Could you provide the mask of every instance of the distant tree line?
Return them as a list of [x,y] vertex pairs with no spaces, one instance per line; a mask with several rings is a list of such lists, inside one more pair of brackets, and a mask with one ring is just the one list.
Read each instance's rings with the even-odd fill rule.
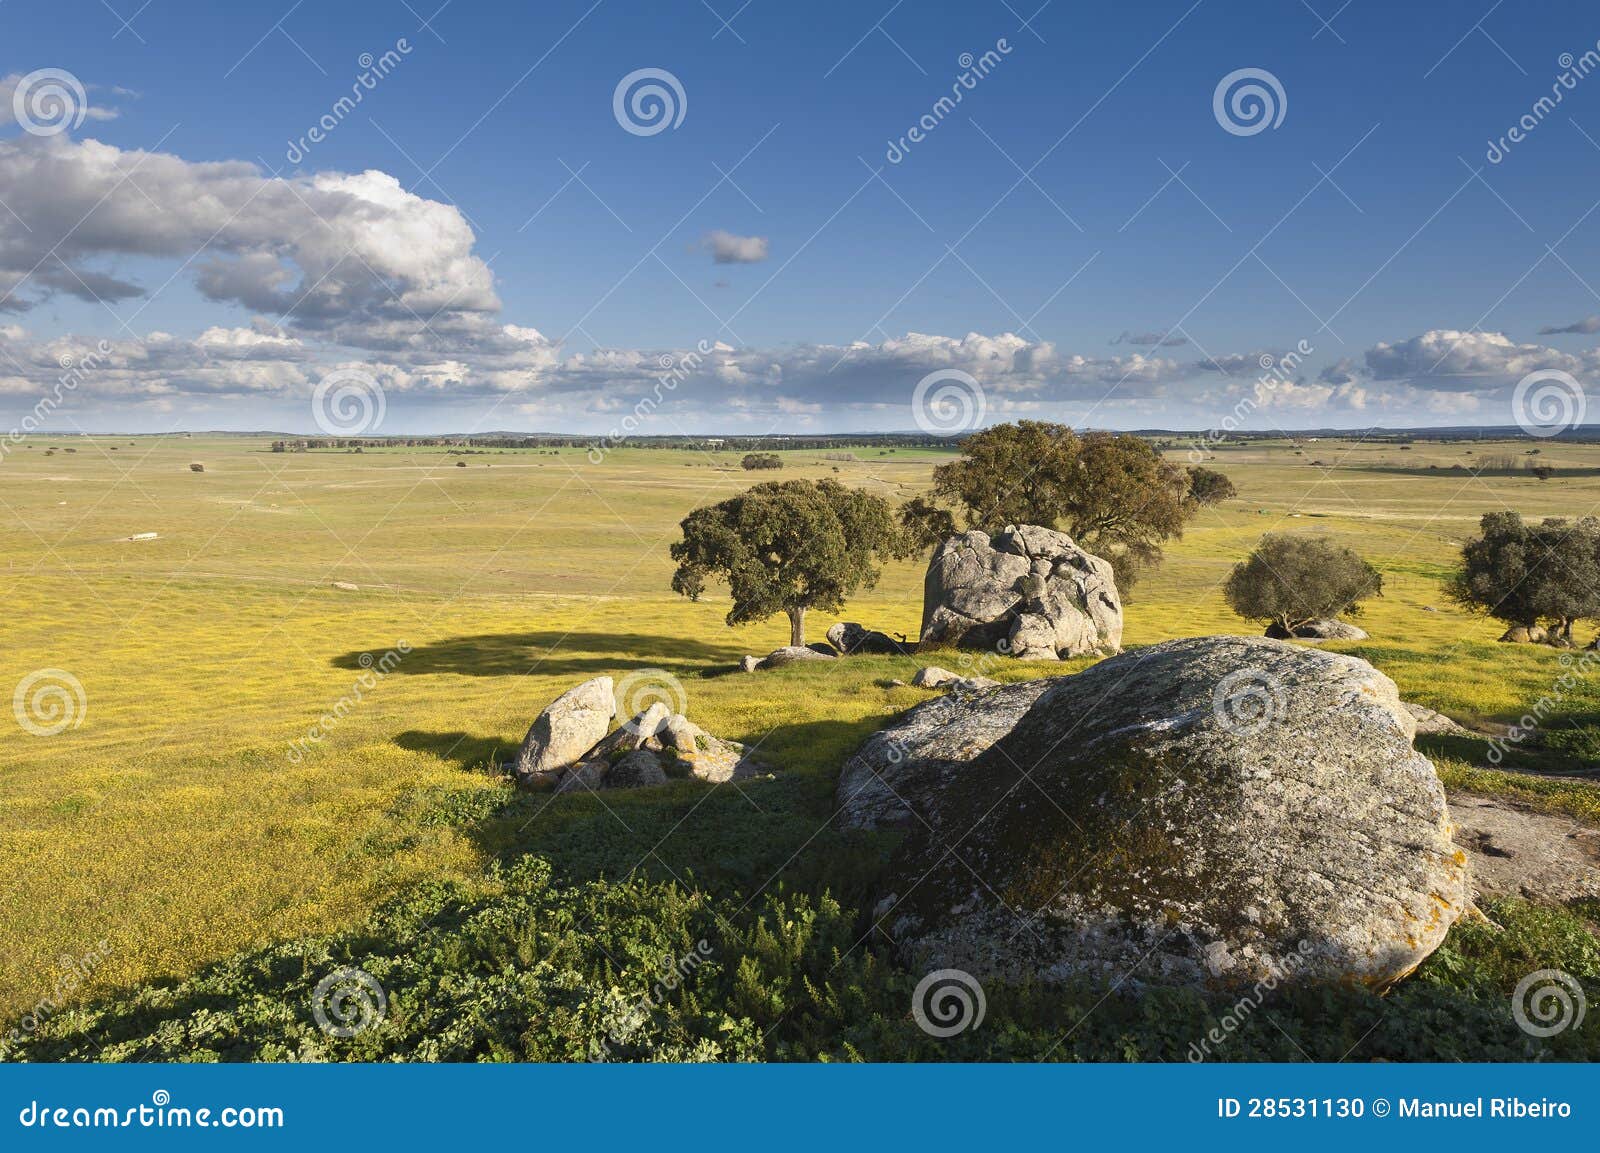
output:
[[[744,452],[783,450],[835,450],[853,448],[952,448],[951,439],[928,434],[885,433],[796,436],[699,437],[687,436],[632,436],[626,442],[630,447],[704,452],[711,451]],[[581,435],[528,434],[506,435],[335,438],[325,437],[302,437],[273,440],[272,452],[385,447],[478,447],[502,449],[523,449],[545,447],[595,448],[598,437]]]

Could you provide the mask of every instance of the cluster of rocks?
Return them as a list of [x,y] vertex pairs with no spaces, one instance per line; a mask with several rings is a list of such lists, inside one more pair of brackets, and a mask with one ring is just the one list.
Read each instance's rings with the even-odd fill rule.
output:
[[[1526,643],[1543,644],[1561,648],[1571,648],[1575,647],[1572,641],[1558,632],[1552,631],[1538,625],[1530,626],[1514,626],[1508,629],[1497,640],[1503,643]],[[1592,648],[1600,648],[1600,637],[1587,647]]]
[[1368,639],[1369,634],[1361,628],[1341,620],[1328,618],[1308,621],[1288,629],[1276,621],[1270,624],[1265,631],[1265,636],[1275,639],[1295,639],[1315,641],[1334,640],[1358,641]]
[[1412,747],[1417,722],[1389,679],[1360,659],[1263,638],[1211,637],[1168,642],[1109,659],[1075,675],[1004,685],[973,695],[952,694],[921,704],[867,742],[842,771],[836,798],[846,827],[905,829],[872,914],[878,927],[913,969],[960,968],[981,978],[1066,980],[1081,976],[1203,986],[1275,981],[1354,981],[1381,987],[1405,975],[1430,953],[1471,903],[1466,857],[1453,843],[1444,790],[1431,763]]
[[751,672],[807,661],[830,660],[843,656],[862,654],[910,655],[916,647],[879,631],[868,629],[857,622],[840,622],[829,628],[826,641],[803,646],[790,645],[775,650],[762,659],[748,654],[740,660],[740,671]]
[[826,635],[829,644],[842,655],[868,654],[879,655],[910,655],[915,649],[915,644],[894,638],[883,632],[868,629],[856,622],[841,622],[829,628]]
[[1020,658],[1053,660],[1080,655],[1120,652],[1123,621],[1122,608],[1110,562],[1082,550],[1067,534],[1035,525],[1010,526],[993,537],[975,530],[948,538],[936,550],[926,573],[921,641],[925,645],[942,644],[1004,652]]
[[624,721],[614,732],[610,726],[618,711],[612,678],[603,675],[581,684],[558,697],[534,721],[508,770],[521,787],[559,791],[636,788],[666,784],[669,780],[691,778],[716,783],[752,776],[757,771],[739,744],[714,737],[659,701]]

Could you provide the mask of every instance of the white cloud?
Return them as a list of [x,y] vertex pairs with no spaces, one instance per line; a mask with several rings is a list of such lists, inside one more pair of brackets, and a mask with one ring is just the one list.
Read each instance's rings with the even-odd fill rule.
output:
[[769,253],[769,239],[761,236],[742,236],[719,229],[708,232],[703,241],[703,245],[712,251],[714,262],[719,264],[740,263],[755,263],[767,260]]
[[380,337],[385,325],[401,324],[415,331],[436,314],[447,329],[499,308],[490,270],[473,251],[473,231],[457,209],[407,193],[395,178],[379,171],[270,178],[245,161],[190,163],[170,154],[126,151],[91,140],[27,136],[0,142],[0,186],[13,213],[0,217],[0,307],[20,312],[57,293],[112,302],[143,294],[144,289],[114,271],[119,261],[142,256],[194,261],[196,287],[209,298],[284,317],[284,325],[362,348],[369,327]]
[[1575,374],[1594,371],[1600,364],[1600,358],[1594,350],[1572,355],[1543,345],[1515,343],[1502,333],[1432,330],[1399,342],[1381,342],[1364,353],[1367,373],[1375,380],[1407,380],[1426,387],[1471,391],[1512,381],[1539,369],[1557,369]]
[[[13,72],[0,77],[0,129],[16,123],[14,100],[18,84],[24,79],[24,74]],[[92,99],[87,99],[90,88],[85,85],[84,120],[89,121],[107,121],[116,119],[120,114],[118,109],[95,103]],[[113,87],[112,94],[120,96],[129,97],[137,95],[129,90]],[[49,113],[49,107],[40,110]]]

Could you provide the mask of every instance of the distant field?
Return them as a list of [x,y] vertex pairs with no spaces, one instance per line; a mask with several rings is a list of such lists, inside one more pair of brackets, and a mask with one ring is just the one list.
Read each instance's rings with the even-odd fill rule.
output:
[[[924,696],[876,684],[917,666],[888,658],[758,677],[721,675],[744,653],[762,653],[787,640],[785,622],[729,630],[718,599],[694,605],[670,594],[668,547],[685,512],[763,479],[834,476],[899,501],[925,488],[940,453],[919,450],[786,453],[782,473],[744,473],[737,453],[618,449],[596,466],[581,449],[472,453],[402,448],[274,454],[265,438],[36,438],[0,463],[0,558],[8,593],[0,688],[40,669],[63,669],[82,683],[88,705],[80,726],[46,738],[15,728],[0,750],[0,1007],[15,1013],[51,988],[65,958],[106,947],[89,993],[189,972],[242,948],[355,923],[411,881],[449,876],[471,884],[507,843],[550,844],[558,826],[485,834],[448,815],[506,787],[480,767],[515,744],[544,703],[585,676],[659,666],[685,680],[693,718],[714,733],[755,743],[819,805],[841,758],[880,720]],[[1510,507],[1532,516],[1600,513],[1600,446],[1542,445],[1539,461],[1561,470],[1552,480],[1454,470],[1483,456],[1524,456],[1530,443],[1377,445],[1328,440],[1221,448],[1213,462],[1236,482],[1240,498],[1203,514],[1131,596],[1125,641],[1133,646],[1198,633],[1256,631],[1226,611],[1217,585],[1267,530],[1333,533],[1384,570],[1386,593],[1360,621],[1373,639],[1352,647],[1395,679],[1408,697],[1462,718],[1514,718],[1545,690],[1560,668],[1556,651],[1494,645],[1500,626],[1464,615],[1442,600],[1439,583],[1482,512]],[[915,634],[921,611],[921,566],[902,564],[843,614],[889,631]],[[399,646],[410,650],[298,763],[288,749],[354,687],[367,661]],[[716,868],[715,848],[682,834],[655,847],[659,868],[674,875]],[[1586,685],[1564,707],[1577,716],[1600,712],[1600,687]],[[653,804],[683,804],[680,785],[670,801],[629,798],[622,814]],[[1002,674],[1015,679],[1049,670],[1020,665]]]

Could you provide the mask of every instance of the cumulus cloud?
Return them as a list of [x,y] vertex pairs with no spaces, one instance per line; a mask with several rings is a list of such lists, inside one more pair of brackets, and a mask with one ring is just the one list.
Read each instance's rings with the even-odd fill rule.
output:
[[1561,326],[1551,326],[1541,327],[1538,331],[1538,335],[1573,334],[1592,334],[1600,332],[1600,315],[1592,315],[1573,323]]
[[766,260],[769,254],[769,238],[758,236],[742,236],[722,230],[713,230],[704,237],[702,244],[712,252],[714,262],[719,264],[742,263],[756,263]]
[[1555,369],[1575,374],[1594,371],[1600,364],[1600,357],[1594,349],[1574,355],[1539,344],[1518,344],[1502,333],[1443,330],[1432,330],[1402,341],[1380,343],[1365,352],[1365,368],[1372,379],[1426,381],[1436,387],[1472,391],[1490,385],[1512,381],[1536,370]]
[[480,316],[500,308],[490,271],[473,249],[473,231],[456,208],[407,193],[395,178],[379,171],[271,178],[247,162],[189,162],[170,154],[123,150],[91,140],[25,136],[0,142],[0,186],[13,213],[0,217],[0,309],[23,311],[58,293],[113,302],[142,294],[145,289],[114,271],[118,260],[156,256],[191,262],[196,286],[206,298],[280,316],[292,328],[363,348],[369,327],[379,333],[397,324],[417,329],[434,316],[461,335]]

